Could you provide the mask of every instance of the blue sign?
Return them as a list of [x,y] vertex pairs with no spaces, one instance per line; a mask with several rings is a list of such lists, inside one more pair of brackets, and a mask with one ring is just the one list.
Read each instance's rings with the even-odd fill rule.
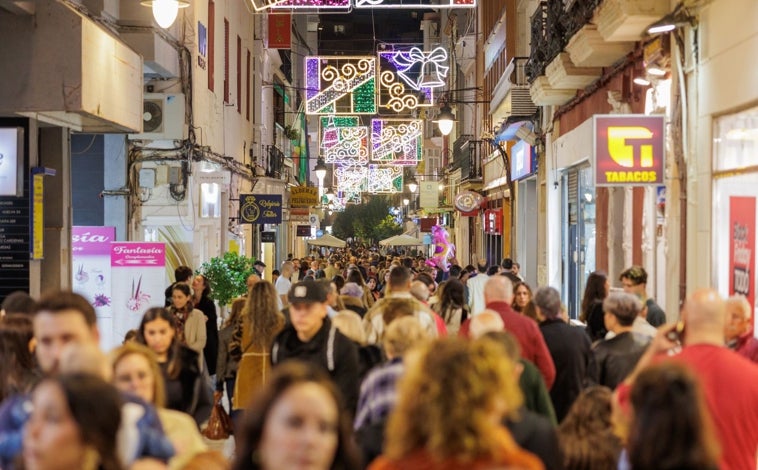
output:
[[316,235],[318,239],[319,238],[323,236],[324,234],[323,230],[320,229],[316,231]]
[[516,181],[532,175],[535,171],[534,153],[532,147],[523,140],[513,145],[511,152],[511,180]]
[[242,194],[240,198],[239,223],[262,224],[280,224],[282,221],[282,195],[274,195]]

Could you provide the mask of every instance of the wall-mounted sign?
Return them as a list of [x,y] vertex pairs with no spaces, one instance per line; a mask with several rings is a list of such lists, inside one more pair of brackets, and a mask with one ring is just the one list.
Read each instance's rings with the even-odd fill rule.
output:
[[489,234],[496,235],[502,234],[502,209],[489,209],[484,212],[485,232]]
[[455,196],[454,202],[455,208],[464,213],[475,213],[484,201],[483,195],[472,191],[463,191]]
[[282,220],[282,195],[241,194],[240,198],[239,223],[262,224],[280,224]]
[[513,145],[511,152],[511,179],[514,181],[520,180],[533,174],[535,170],[533,148],[523,140]]
[[420,207],[425,209],[432,208],[437,208],[439,205],[439,182],[435,181],[426,181],[426,180],[419,183],[419,194],[420,192],[419,201]]
[[309,237],[311,236],[312,228],[310,225],[297,225],[296,228],[296,236],[301,237]]
[[290,207],[295,208],[309,208],[318,205],[318,187],[302,186],[296,186],[291,188],[290,193]]
[[31,180],[31,233],[32,237],[31,250],[31,259],[38,260],[44,258],[44,207],[43,203],[44,195],[44,173],[32,171]]
[[664,116],[628,115],[595,115],[594,120],[594,145],[596,186],[626,186],[659,185],[664,184],[665,137],[664,132]]
[[276,241],[276,232],[270,231],[265,231],[261,233],[261,242],[264,243],[275,243]]
[[0,196],[12,196],[21,197],[23,193],[23,128],[17,127],[0,128]]
[[420,228],[421,232],[425,232],[427,233],[431,232],[433,227],[438,224],[438,217],[431,217],[427,218],[420,218]]

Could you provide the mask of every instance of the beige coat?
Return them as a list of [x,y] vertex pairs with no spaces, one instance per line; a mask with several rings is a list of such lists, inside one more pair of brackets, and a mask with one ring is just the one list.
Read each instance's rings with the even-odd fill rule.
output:
[[185,321],[184,328],[185,343],[190,348],[199,353],[202,359],[203,350],[206,344],[206,322],[207,320],[204,314],[199,309],[193,309],[193,310]]

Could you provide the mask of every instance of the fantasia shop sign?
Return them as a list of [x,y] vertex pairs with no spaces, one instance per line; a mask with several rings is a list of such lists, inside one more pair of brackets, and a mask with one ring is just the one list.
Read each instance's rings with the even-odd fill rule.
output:
[[664,116],[630,115],[595,115],[594,120],[594,148],[596,179],[596,186],[626,186],[663,185],[665,150]]

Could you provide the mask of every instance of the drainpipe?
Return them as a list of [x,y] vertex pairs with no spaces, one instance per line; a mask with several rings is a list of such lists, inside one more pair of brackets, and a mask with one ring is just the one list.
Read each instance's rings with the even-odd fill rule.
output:
[[681,38],[674,31],[673,35],[678,47],[673,48],[676,53],[675,61],[676,65],[679,89],[679,98],[681,105],[676,107],[674,116],[676,116],[672,123],[672,130],[681,129],[681,135],[673,139],[674,158],[677,166],[678,178],[680,186],[679,191],[680,228],[679,235],[679,308],[683,307],[687,294],[687,212],[687,186],[688,182],[686,153],[688,148],[688,134],[687,119],[688,107],[686,83],[684,73],[684,59],[682,55],[684,46]]

